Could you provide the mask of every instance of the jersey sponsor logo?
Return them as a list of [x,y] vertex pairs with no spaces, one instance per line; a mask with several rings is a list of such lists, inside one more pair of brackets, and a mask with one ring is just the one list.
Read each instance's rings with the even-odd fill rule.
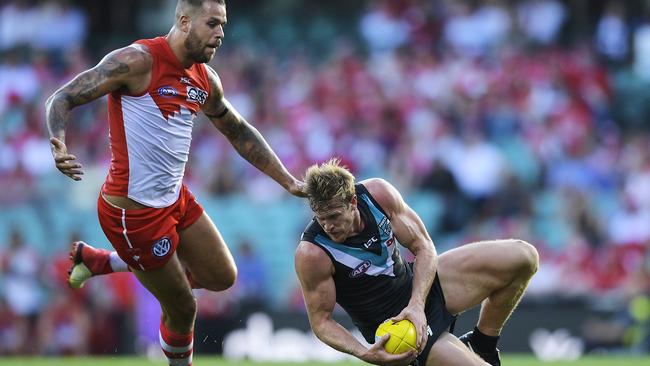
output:
[[208,93],[205,91],[196,87],[188,85],[187,88],[187,101],[195,102],[200,104],[203,105],[207,99]]
[[171,242],[169,238],[165,237],[163,237],[163,238],[156,242],[152,247],[152,251],[153,255],[160,258],[164,257],[170,252],[171,246]]
[[186,77],[180,77],[179,79],[181,83],[186,84],[191,84],[191,82],[190,78]]
[[378,241],[378,239],[374,236],[370,238],[364,245],[365,248],[369,248],[372,244]]
[[349,276],[350,278],[354,278],[358,277],[364,273],[370,268],[371,264],[372,264],[370,260],[366,260],[360,264],[350,272]]
[[178,91],[174,88],[170,86],[163,86],[159,88],[158,89],[158,95],[162,96],[163,97],[173,97],[178,95]]
[[390,224],[390,222],[387,217],[384,216],[378,225],[379,229],[383,231],[387,236],[391,237],[393,233],[392,228]]

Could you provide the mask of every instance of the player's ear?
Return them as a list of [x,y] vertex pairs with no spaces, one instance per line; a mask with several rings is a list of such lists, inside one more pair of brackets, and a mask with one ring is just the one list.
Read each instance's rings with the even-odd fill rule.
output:
[[352,206],[356,207],[357,205],[357,196],[355,193],[352,198],[350,202]]
[[189,31],[191,27],[191,20],[189,16],[185,14],[182,14],[178,19],[178,26],[180,30],[184,33],[189,33]]

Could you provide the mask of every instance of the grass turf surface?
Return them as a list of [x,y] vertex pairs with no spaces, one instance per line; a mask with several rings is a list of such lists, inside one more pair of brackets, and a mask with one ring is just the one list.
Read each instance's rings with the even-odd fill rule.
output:
[[[142,365],[161,366],[167,365],[164,361],[153,362],[144,358],[132,357],[76,357],[72,358],[62,357],[45,358],[41,357],[30,358],[20,357],[1,357],[0,365],[41,366],[79,366],[83,365],[98,366],[138,366]],[[605,366],[629,366],[650,365],[650,356],[642,357],[585,357],[577,361],[549,362],[538,361],[532,356],[526,355],[504,356],[501,362],[507,366]],[[194,358],[193,365],[198,366],[204,365],[215,366],[291,366],[354,366],[365,365],[360,362],[316,363],[271,363],[231,361],[209,356],[199,356]]]

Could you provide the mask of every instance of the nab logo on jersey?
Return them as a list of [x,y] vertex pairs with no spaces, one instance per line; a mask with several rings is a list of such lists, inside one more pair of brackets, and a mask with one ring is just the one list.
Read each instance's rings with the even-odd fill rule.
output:
[[158,88],[158,95],[162,96],[163,97],[173,97],[178,95],[178,91],[174,88],[170,86],[165,86]]
[[187,101],[196,102],[202,105],[204,104],[207,98],[208,93],[205,91],[196,87],[188,85],[187,88]]
[[169,252],[171,248],[171,242],[169,238],[165,237],[155,243],[152,247],[152,252],[154,256],[161,258],[167,255]]
[[371,264],[372,264],[370,260],[366,260],[360,264],[350,272],[349,276],[350,278],[354,278],[358,277],[364,273],[370,268]]

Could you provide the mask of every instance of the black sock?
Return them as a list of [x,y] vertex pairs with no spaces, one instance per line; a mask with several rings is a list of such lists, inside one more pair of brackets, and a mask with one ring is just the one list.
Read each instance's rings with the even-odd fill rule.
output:
[[480,331],[477,327],[475,327],[472,335],[471,342],[473,347],[480,352],[488,353],[496,351],[497,343],[500,337],[498,336],[492,336],[486,335]]

